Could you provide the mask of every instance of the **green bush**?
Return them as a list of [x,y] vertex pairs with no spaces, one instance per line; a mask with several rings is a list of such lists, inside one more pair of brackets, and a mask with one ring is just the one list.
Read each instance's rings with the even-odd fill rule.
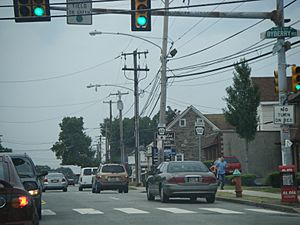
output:
[[[256,175],[252,174],[241,174],[242,186],[254,186],[255,184]],[[230,185],[234,185],[233,180],[234,176],[232,175],[229,175],[225,176],[225,183]]]
[[276,188],[280,188],[280,173],[279,171],[275,171],[269,174],[268,175],[266,179],[266,185],[272,186],[272,187]]

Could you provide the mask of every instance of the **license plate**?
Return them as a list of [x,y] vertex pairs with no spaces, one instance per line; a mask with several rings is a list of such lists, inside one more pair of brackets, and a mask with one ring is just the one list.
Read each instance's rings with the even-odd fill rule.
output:
[[187,180],[189,183],[196,183],[200,181],[199,177],[188,177]]
[[108,181],[118,181],[120,179],[117,177],[112,177],[108,178]]
[[58,183],[58,180],[51,180],[52,183]]

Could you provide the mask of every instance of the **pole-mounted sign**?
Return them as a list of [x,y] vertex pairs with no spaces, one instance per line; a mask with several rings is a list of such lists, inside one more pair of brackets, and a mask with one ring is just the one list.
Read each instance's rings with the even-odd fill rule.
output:
[[92,1],[90,0],[67,0],[67,24],[87,25],[92,25]]

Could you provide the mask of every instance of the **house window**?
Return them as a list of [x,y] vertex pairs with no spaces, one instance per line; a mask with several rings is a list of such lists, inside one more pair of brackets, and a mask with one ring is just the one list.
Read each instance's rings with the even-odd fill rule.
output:
[[179,122],[179,126],[182,127],[186,127],[186,119],[180,119]]
[[204,124],[204,120],[201,118],[197,118],[196,122],[197,126],[199,124],[200,125]]
[[184,154],[177,154],[175,157],[175,161],[184,161]]

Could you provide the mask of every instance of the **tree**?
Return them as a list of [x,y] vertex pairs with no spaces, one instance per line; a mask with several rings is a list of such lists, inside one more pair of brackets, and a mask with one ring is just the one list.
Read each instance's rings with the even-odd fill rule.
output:
[[0,152],[12,152],[12,149],[3,147],[1,144],[1,141],[0,144]]
[[61,129],[59,136],[59,140],[52,146],[51,150],[55,153],[57,158],[62,160],[62,165],[76,165],[84,167],[89,166],[97,166],[99,162],[96,161],[95,157],[95,151],[91,150],[91,145],[92,139],[86,135],[83,131],[83,117],[78,118],[74,117],[65,117],[59,125]]
[[227,103],[227,108],[223,109],[224,115],[227,122],[236,127],[236,131],[241,138],[245,139],[245,172],[248,172],[248,146],[250,141],[254,140],[256,134],[258,122],[257,117],[257,108],[260,102],[260,95],[257,86],[250,80],[251,69],[246,62],[245,59],[241,59],[240,63],[238,63],[233,67],[235,68],[233,80],[233,86],[227,87],[226,90],[228,96],[224,98]]

